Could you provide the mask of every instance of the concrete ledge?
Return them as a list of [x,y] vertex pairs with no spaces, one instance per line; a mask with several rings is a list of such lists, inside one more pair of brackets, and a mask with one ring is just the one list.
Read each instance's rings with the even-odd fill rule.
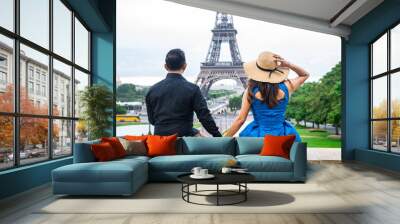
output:
[[307,151],[307,157],[308,161],[341,161],[341,148],[308,148]]
[[369,164],[375,166],[390,170],[400,172],[400,155],[398,154],[383,152],[375,150],[363,149],[355,149],[355,160],[361,162]]

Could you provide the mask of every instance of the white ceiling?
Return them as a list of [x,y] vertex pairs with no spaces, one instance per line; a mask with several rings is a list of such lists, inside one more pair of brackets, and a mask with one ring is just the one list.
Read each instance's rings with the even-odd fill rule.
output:
[[227,0],[230,2],[241,3],[245,3],[256,7],[273,9],[274,10],[282,11],[294,14],[327,20],[331,18],[345,6],[351,0],[252,0],[248,1],[236,0]]
[[[182,4],[211,10],[220,11],[236,15],[294,27],[345,37],[349,35],[351,31],[350,26],[382,2],[384,0],[167,0]],[[347,9],[338,14],[347,4],[351,5]],[[336,14],[340,15],[335,17]]]

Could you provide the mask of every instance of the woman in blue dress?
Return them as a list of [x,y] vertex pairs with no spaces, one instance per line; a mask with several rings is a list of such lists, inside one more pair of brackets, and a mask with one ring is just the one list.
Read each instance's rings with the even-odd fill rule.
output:
[[[309,75],[304,69],[287,61],[278,55],[270,52],[262,52],[259,56],[257,60],[243,64],[245,72],[248,77],[248,86],[243,95],[241,110],[239,114],[229,129],[225,131],[224,136],[234,136],[244,123],[251,109],[254,119],[251,123],[247,125],[239,135],[241,137],[263,137],[266,135],[283,136],[288,135],[296,135],[296,141],[301,143],[301,138],[293,125],[285,120],[285,113],[289,100],[289,96],[299,88],[307,79]],[[294,71],[298,76],[292,79],[288,79],[289,70]]]

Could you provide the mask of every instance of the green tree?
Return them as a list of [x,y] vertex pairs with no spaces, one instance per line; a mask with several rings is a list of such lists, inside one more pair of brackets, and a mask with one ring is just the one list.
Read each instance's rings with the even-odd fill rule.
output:
[[329,98],[326,93],[326,90],[323,85],[322,86],[320,82],[315,82],[313,88],[309,94],[309,98],[308,107],[309,120],[313,123],[313,127],[315,123],[319,129],[320,124],[325,123],[326,123],[327,118],[329,109],[325,106],[329,103]]
[[302,87],[295,92],[293,94],[290,101],[286,114],[287,117],[295,119],[298,124],[300,121],[304,121],[304,125],[307,121],[311,121],[312,112],[310,106],[311,101],[312,97],[311,94],[315,91],[315,87],[316,83],[305,83]]
[[112,92],[104,85],[94,85],[86,88],[81,92],[80,105],[83,109],[83,114],[82,119],[87,126],[89,131],[89,139],[96,139],[102,137],[109,136],[109,132],[107,130],[111,127],[112,123],[111,118],[112,118],[113,96]]
[[242,100],[242,96],[235,96],[230,98],[229,99],[229,107],[231,111],[236,111],[240,109],[241,108]]
[[231,95],[235,93],[235,91],[231,90],[219,89],[221,90],[210,90],[208,94],[208,98],[210,99],[214,99],[217,98]]
[[326,88],[325,92],[328,96],[329,102],[327,105],[328,111],[327,122],[332,124],[335,128],[336,130],[336,134],[339,134],[339,128],[341,124],[341,64],[339,63],[329,72],[321,79],[321,84]]
[[136,101],[143,102],[146,94],[148,90],[148,87],[139,87],[133,84],[127,83],[119,86],[118,85],[117,92],[117,101],[125,102],[129,102]]
[[119,114],[126,114],[127,113],[127,109],[123,106],[117,104],[116,107],[116,113]]
[[290,102],[286,113],[287,117],[295,119],[298,124],[301,121],[307,122],[308,121],[317,124],[318,129],[320,124],[327,123],[333,124],[336,128],[337,135],[341,122],[341,68],[340,63],[335,66],[317,82],[310,82],[306,83],[291,96]]

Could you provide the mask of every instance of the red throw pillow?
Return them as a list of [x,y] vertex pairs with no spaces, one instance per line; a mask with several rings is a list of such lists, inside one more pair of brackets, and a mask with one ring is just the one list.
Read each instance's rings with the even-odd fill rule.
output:
[[148,156],[152,157],[166,155],[175,155],[176,153],[176,146],[177,134],[169,136],[165,136],[149,135],[147,138]]
[[103,162],[104,161],[108,161],[116,159],[117,157],[115,154],[115,152],[111,144],[107,142],[103,142],[98,144],[93,144],[91,145],[91,149],[97,161]]
[[126,155],[126,151],[121,143],[117,137],[103,137],[101,140],[101,142],[109,142],[112,147],[114,151],[117,158],[125,157]]
[[278,136],[266,135],[264,138],[264,142],[263,147],[260,153],[260,155],[265,156],[278,156],[283,157],[287,159],[290,159],[290,149],[296,137],[295,135],[282,136]]
[[126,138],[124,139],[131,141],[138,141],[136,140],[146,141],[148,137],[148,135],[137,136],[127,135],[123,137]]

